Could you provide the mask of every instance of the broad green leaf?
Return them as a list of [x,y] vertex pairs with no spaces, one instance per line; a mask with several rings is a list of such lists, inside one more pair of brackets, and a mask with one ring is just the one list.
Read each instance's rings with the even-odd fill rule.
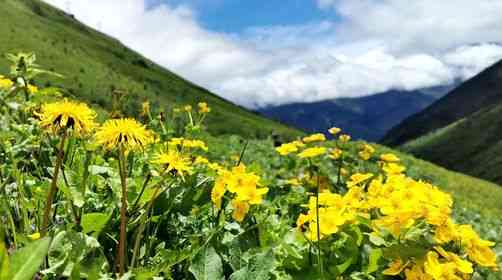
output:
[[197,254],[193,260],[189,270],[192,273],[196,280],[218,280],[223,279],[223,273],[222,262],[220,256],[218,255],[213,247],[205,247]]
[[274,269],[276,262],[272,253],[273,252],[269,250],[268,252],[256,254],[251,257],[247,265],[235,272],[230,276],[230,280],[267,280],[271,279],[270,272]]
[[30,244],[18,250],[11,256],[10,280],[29,280],[33,279],[34,275],[39,271],[40,267],[43,262],[48,250],[50,242],[50,239],[44,238]]
[[87,213],[82,216],[81,226],[82,224],[83,232],[86,234],[91,234],[91,232],[93,236],[98,236],[102,230],[106,225],[107,224],[110,217],[110,215],[103,213]]

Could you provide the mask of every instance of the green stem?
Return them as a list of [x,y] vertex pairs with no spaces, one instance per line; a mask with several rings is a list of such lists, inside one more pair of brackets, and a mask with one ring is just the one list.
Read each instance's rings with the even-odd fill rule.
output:
[[50,188],[47,198],[46,203],[41,230],[41,237],[43,237],[47,234],[50,215],[52,207],[53,200],[55,195],[57,191],[57,182],[59,174],[59,170],[60,170],[63,162],[64,154],[64,147],[67,136],[67,132],[68,131],[64,130],[59,149],[55,167],[53,177]]
[[317,236],[318,258],[319,268],[321,279],[324,279],[323,270],[323,265],[321,253],[320,239],[320,227],[319,206],[320,186],[320,177],[318,173],[316,171],[317,175],[317,181],[316,202],[316,216]]
[[126,237],[126,228],[127,218],[126,214],[127,210],[127,186],[125,162],[125,153],[123,147],[119,147],[119,167],[122,191],[121,203],[120,222],[120,235],[118,247],[119,247],[118,253],[119,267],[119,275],[122,276],[125,272],[125,259]]

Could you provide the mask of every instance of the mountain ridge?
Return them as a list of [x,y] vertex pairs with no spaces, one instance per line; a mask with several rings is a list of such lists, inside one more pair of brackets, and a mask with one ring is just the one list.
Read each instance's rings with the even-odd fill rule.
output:
[[385,92],[358,98],[341,98],[309,103],[295,103],[283,105],[265,107],[257,111],[266,116],[292,126],[304,129],[308,132],[320,131],[324,131],[333,126],[338,126],[357,139],[363,139],[371,141],[376,141],[385,134],[387,130],[396,125],[403,119],[413,113],[419,111],[424,108],[435,100],[433,96],[425,94],[419,91],[405,91],[392,90]]

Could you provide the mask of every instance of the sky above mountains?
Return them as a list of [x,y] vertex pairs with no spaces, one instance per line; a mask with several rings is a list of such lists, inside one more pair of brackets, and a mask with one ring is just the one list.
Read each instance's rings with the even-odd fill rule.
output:
[[143,0],[44,0],[74,15],[83,22],[120,40],[128,46],[156,62],[192,81],[203,86],[232,101],[250,108],[294,102],[318,101],[332,98],[363,96],[392,89],[411,90],[448,84],[460,79],[466,80],[502,58],[502,46],[496,42],[502,37],[502,23],[497,12],[502,10],[502,0],[418,0],[414,1],[394,0]]

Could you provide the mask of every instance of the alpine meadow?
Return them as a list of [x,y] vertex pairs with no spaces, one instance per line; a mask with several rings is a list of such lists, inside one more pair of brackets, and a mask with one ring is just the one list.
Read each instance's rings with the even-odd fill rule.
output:
[[[403,139],[421,129],[408,126],[421,115],[412,116],[389,132],[383,142],[400,146],[392,148],[354,138],[343,128],[333,123],[328,130],[311,133],[274,121],[224,99],[158,65],[114,39],[79,22],[71,15],[38,0],[0,0],[0,83],[0,280],[107,279],[238,280],[393,280],[502,280],[502,186],[453,171],[415,157],[405,152],[427,151],[438,164],[450,160],[463,161],[463,153],[434,153],[453,131],[466,140],[458,130],[465,121],[483,119],[481,114],[449,124],[437,125],[440,130],[405,143]],[[376,137],[382,135],[383,129],[366,134]],[[404,110],[395,115],[411,116]],[[406,102],[413,103],[416,97],[408,97]],[[418,110],[427,105],[414,103]],[[499,178],[495,173],[485,179]],[[336,122],[337,114],[328,116]]]

